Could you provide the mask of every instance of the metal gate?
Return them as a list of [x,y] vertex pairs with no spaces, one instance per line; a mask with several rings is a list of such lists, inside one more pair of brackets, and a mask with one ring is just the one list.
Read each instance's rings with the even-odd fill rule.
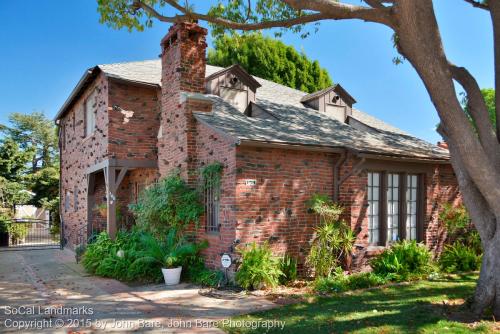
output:
[[62,248],[61,237],[61,230],[49,220],[32,219],[28,218],[26,219],[16,219],[0,221],[0,250],[33,249]]

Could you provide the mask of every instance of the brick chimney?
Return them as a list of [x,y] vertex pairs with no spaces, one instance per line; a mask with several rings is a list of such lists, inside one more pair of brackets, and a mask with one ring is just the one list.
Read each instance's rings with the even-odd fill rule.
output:
[[437,143],[437,147],[438,146],[445,149],[449,149],[448,144],[446,141],[438,141]]
[[207,30],[194,23],[175,23],[161,42],[162,84],[161,95],[161,125],[158,137],[158,164],[161,177],[168,175],[174,170],[179,169],[183,177],[188,180],[189,172],[194,167],[195,159],[195,134],[196,126],[189,101],[186,97],[186,93],[204,93],[206,58],[206,38]]

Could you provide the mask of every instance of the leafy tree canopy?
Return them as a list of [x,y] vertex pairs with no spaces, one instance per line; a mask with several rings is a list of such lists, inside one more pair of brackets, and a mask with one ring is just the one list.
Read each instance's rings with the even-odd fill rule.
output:
[[286,45],[281,41],[268,37],[264,36],[260,33],[253,33],[241,35],[237,34],[227,35],[219,35],[214,41],[214,49],[209,50],[208,55],[208,63],[212,65],[226,67],[235,64],[239,64],[251,74],[266,79],[300,90],[311,93],[332,85],[332,81],[327,71],[319,66],[318,61],[312,61],[303,53],[299,53],[294,47]]
[[27,152],[21,151],[17,142],[15,142],[12,138],[8,137],[0,141],[0,177],[14,181],[19,181],[22,175],[26,168],[26,165],[30,158],[30,154]]
[[[10,207],[14,204],[32,204],[40,207],[44,201],[50,201],[58,196],[59,177],[58,154],[58,141],[55,124],[41,112],[34,112],[30,114],[15,113],[9,114],[9,125],[0,124],[0,130],[4,136],[0,139],[0,175],[1,179],[0,186],[0,205]],[[35,196],[29,195],[31,191]]]
[[9,118],[10,126],[0,124],[0,128],[4,134],[18,144],[23,152],[31,155],[30,159],[32,173],[39,169],[53,165],[57,161],[58,141],[55,126],[52,121],[45,116],[43,112],[34,112],[30,114],[16,113],[10,114]]
[[[490,119],[494,129],[496,130],[496,120],[495,97],[495,90],[491,88],[484,88],[486,89],[481,89],[481,93],[485,101],[489,116]],[[467,97],[465,96],[462,101],[463,106],[466,113],[469,118],[476,128],[478,128],[477,127],[469,112],[468,101]]]

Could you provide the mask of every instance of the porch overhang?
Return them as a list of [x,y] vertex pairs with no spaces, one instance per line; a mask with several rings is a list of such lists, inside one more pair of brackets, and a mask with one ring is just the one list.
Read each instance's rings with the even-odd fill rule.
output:
[[108,158],[89,167],[86,172],[87,184],[87,220],[90,227],[91,222],[92,208],[94,200],[94,193],[95,177],[96,173],[102,171],[104,175],[106,192],[107,212],[107,231],[111,239],[115,238],[117,232],[116,211],[116,194],[118,189],[126,174],[130,170],[140,168],[157,168],[157,161],[153,160],[142,160],[122,159]]

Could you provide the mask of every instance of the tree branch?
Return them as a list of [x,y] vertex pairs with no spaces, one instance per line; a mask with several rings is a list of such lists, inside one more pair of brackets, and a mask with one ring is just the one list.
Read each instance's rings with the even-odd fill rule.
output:
[[464,202],[470,213],[474,224],[480,235],[484,247],[484,243],[489,242],[494,235],[496,230],[496,219],[487,203],[487,202],[467,172],[464,164],[455,148],[455,143],[448,137],[444,128],[440,125],[437,130],[447,142],[450,150],[451,162],[459,183]]
[[[463,0],[466,2],[470,4],[474,7],[486,10],[489,10],[489,6],[486,4],[473,0]],[[496,0],[491,0],[494,1]]]
[[477,131],[481,142],[485,150],[493,159],[497,168],[500,168],[500,155],[499,144],[496,138],[495,132],[489,116],[488,110],[483,96],[482,96],[480,88],[475,79],[465,67],[459,67],[452,64],[449,64],[452,76],[464,89],[467,95],[468,105],[469,112],[477,127]]
[[[391,26],[393,22],[390,8],[373,8],[342,4],[334,1],[326,0],[322,0],[321,10],[317,10],[306,8],[298,8],[292,7],[298,10],[311,10],[313,13],[284,20],[266,21],[251,23],[243,23],[196,12],[192,12],[185,7],[173,0],[165,0],[166,4],[179,11],[183,15],[166,16],[162,15],[152,7],[140,0],[135,0],[133,4],[136,8],[140,8],[146,12],[151,16],[163,22],[173,23],[189,20],[202,20],[231,29],[247,31],[274,28],[288,28],[297,25],[319,21],[327,19],[339,20],[344,19],[358,19],[385,24]],[[307,5],[311,8],[311,3],[313,4],[318,1],[300,1],[301,5]],[[292,0],[283,0],[286,3],[297,1]]]

